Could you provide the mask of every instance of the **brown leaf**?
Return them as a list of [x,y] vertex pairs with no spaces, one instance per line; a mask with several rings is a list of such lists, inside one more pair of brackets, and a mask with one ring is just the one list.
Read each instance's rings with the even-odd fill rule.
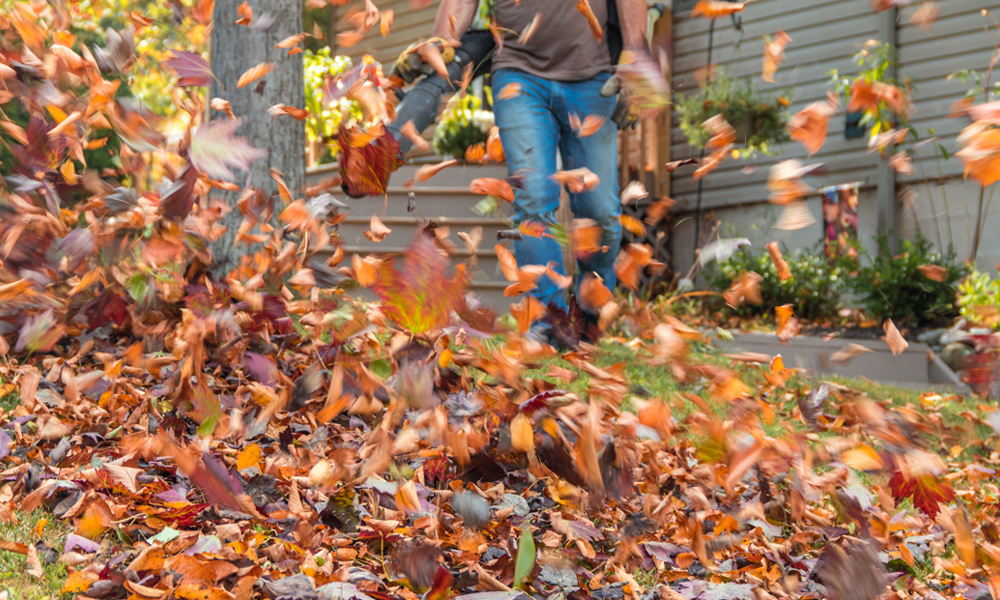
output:
[[891,319],[887,319],[884,323],[883,326],[886,336],[886,341],[893,355],[897,356],[907,349],[909,344],[903,337]]
[[294,107],[279,103],[269,108],[268,113],[272,116],[281,116],[285,115],[290,116],[299,121],[303,121],[308,116],[309,112],[307,109]]
[[377,215],[373,214],[371,218],[369,230],[363,232],[365,237],[371,242],[378,243],[382,241],[390,234],[392,230],[385,226],[381,220]]
[[561,170],[552,175],[551,179],[563,185],[565,185],[570,193],[579,193],[586,191],[593,190],[600,182],[600,178],[594,173],[585,167],[582,167],[570,170]]
[[811,156],[820,150],[826,140],[829,119],[834,115],[839,108],[839,102],[836,95],[831,92],[826,102],[816,102],[795,114],[788,122],[787,129],[792,140],[801,142]]
[[545,306],[533,296],[525,295],[521,303],[511,305],[510,310],[518,325],[518,329],[521,334],[526,333],[534,322],[541,318],[545,314],[546,310]]
[[583,276],[580,284],[579,293],[579,298],[581,306],[586,310],[593,312],[597,312],[607,304],[613,302],[614,298],[612,293],[596,273],[588,273]]
[[948,277],[948,270],[942,266],[936,265],[920,265],[918,268],[925,277],[937,282],[942,282]]
[[36,547],[32,544],[27,545],[27,574],[38,579],[44,579],[45,577],[44,571]]
[[260,63],[244,72],[239,78],[237,82],[237,88],[242,88],[259,79],[269,74],[274,68],[274,63]]
[[638,289],[640,277],[644,269],[652,259],[652,250],[649,246],[640,244],[629,244],[622,251],[617,258],[615,265],[615,271],[620,283],[629,289],[634,291]]
[[581,138],[590,136],[596,133],[607,119],[599,115],[588,115],[581,121],[580,117],[575,113],[569,113],[569,120],[571,127],[577,136]]
[[921,29],[926,33],[930,33],[933,26],[940,14],[940,9],[936,1],[929,0],[925,2],[910,16],[909,21],[910,24]]

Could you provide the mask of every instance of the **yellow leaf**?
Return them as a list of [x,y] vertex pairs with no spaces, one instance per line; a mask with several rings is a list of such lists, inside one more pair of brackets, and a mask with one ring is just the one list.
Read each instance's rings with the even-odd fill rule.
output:
[[439,365],[441,368],[445,368],[451,363],[453,354],[450,349],[444,349],[439,357]]
[[260,463],[262,455],[261,448],[256,444],[250,444],[240,453],[237,459],[237,470],[241,471],[246,468],[253,467],[260,468]]
[[100,578],[96,573],[83,571],[77,571],[67,577],[64,585],[61,590],[61,594],[82,594],[88,590],[93,583]]
[[841,461],[845,464],[854,469],[862,471],[876,470],[883,467],[883,462],[875,450],[866,444],[862,444],[856,448],[846,451],[841,454]]

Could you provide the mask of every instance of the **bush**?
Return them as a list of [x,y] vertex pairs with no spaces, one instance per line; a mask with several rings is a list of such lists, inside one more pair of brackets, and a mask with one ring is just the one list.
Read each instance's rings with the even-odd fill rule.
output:
[[[889,236],[883,232],[877,236],[878,254],[869,258],[867,266],[859,266],[854,276],[845,278],[848,288],[857,295],[859,303],[869,316],[880,321],[890,318],[899,325],[918,326],[941,324],[958,314],[956,303],[956,285],[968,272],[968,267],[957,262],[955,251],[951,248],[944,254],[934,251],[930,241],[918,233],[915,240],[901,240],[899,252],[894,255],[889,248]],[[941,267],[940,282],[926,275],[927,267]]]
[[720,291],[727,289],[735,278],[745,272],[753,271],[761,276],[760,289],[762,301],[760,305],[745,305],[737,310],[741,314],[745,315],[770,313],[776,305],[793,304],[795,315],[808,319],[833,316],[839,307],[839,297],[838,290],[841,277],[841,266],[830,263],[824,256],[820,245],[812,248],[790,253],[783,249],[784,256],[793,277],[785,281],[781,281],[768,252],[762,248],[743,247],[707,275],[710,285]]
[[494,117],[492,112],[481,109],[481,100],[470,93],[463,97],[453,96],[442,115],[434,134],[433,145],[436,152],[443,157],[464,159],[467,149],[477,144],[484,143],[488,140],[490,130],[494,124]]
[[1000,279],[992,279],[988,273],[981,272],[973,267],[970,273],[958,286],[958,305],[960,314],[971,323],[994,328],[1000,328]]

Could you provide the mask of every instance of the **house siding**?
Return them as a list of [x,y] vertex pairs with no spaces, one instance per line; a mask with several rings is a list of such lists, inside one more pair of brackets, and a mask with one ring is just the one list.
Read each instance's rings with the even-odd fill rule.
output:
[[[935,182],[929,190],[922,180],[939,175],[931,144],[920,147],[914,161],[916,175],[898,178],[897,190],[911,183],[917,195],[897,205],[896,230],[903,236],[912,235],[918,228],[936,243],[935,212],[939,215],[938,228],[946,230],[942,191],[948,195],[954,245],[962,258],[978,199],[978,186],[961,180],[962,164],[954,158],[955,136],[969,121],[947,118],[952,103],[961,97],[969,85],[947,79],[949,74],[963,68],[986,70],[996,38],[990,21],[979,13],[991,4],[983,0],[946,0],[938,3],[942,13],[929,34],[907,22],[921,2],[898,11],[895,30],[900,57],[900,75],[915,82],[913,125],[923,139],[931,126],[952,158],[941,163],[941,174],[950,178],[943,188]],[[872,13],[870,0],[840,0],[804,3],[787,0],[755,0],[742,14],[742,42],[729,17],[716,20],[711,62],[728,69],[734,77],[752,75],[761,91],[779,93],[792,87],[790,113],[826,97],[832,68],[849,77],[859,70],[851,59],[869,39],[879,39],[881,14]],[[820,224],[790,233],[770,228],[777,211],[767,204],[766,180],[771,164],[792,158],[825,164],[825,173],[807,180],[816,187],[853,182],[862,183],[860,235],[870,242],[875,233],[878,157],[867,152],[867,137],[845,140],[843,109],[830,122],[826,144],[811,158],[799,143],[789,141],[771,157],[726,161],[702,182],[702,208],[722,222],[719,235],[746,235],[756,244],[776,240],[794,249],[816,244],[821,238]],[[709,20],[690,17],[691,1],[677,4],[674,17],[675,55],[672,82],[675,94],[696,93],[695,71],[707,63]],[[688,167],[672,174],[671,188],[677,204],[673,237],[675,268],[683,273],[693,261],[694,213],[697,202],[697,185]],[[773,85],[760,79],[764,35],[773,35],[783,29],[791,38]],[[672,123],[672,159],[698,156],[699,150],[688,145],[675,114]],[[987,240],[978,262],[992,269],[1000,255],[1000,241]],[[817,197],[809,203],[816,220],[822,219]],[[942,245],[948,246],[948,235],[942,235]]]

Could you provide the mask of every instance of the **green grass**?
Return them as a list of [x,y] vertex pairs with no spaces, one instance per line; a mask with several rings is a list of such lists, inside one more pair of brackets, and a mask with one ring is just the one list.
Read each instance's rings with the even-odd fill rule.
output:
[[[61,598],[61,590],[67,576],[66,568],[62,563],[46,564],[42,556],[44,579],[37,579],[27,574],[27,560],[25,556],[15,553],[0,550],[0,591],[7,591],[11,600],[40,600]],[[31,545],[40,541],[53,548],[60,553],[68,530],[64,524],[50,513],[42,509],[26,514],[17,514],[17,520],[11,524],[0,523],[0,540]],[[43,518],[46,522],[42,527],[40,536],[35,534],[36,527]]]

